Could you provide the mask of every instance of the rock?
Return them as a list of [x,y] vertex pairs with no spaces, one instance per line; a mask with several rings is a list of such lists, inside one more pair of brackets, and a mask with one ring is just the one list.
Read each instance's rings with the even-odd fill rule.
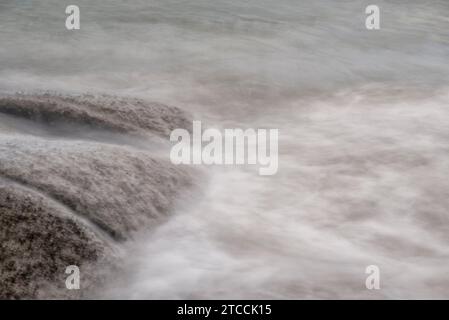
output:
[[64,124],[76,124],[88,126],[97,129],[105,129],[125,133],[145,134],[149,132],[166,138],[174,128],[190,128],[191,124],[186,114],[177,108],[157,103],[146,102],[139,99],[118,97],[103,95],[87,95],[69,96],[45,94],[33,95],[16,94],[0,96],[0,113],[7,114],[51,125],[60,122]]
[[78,290],[66,290],[65,285],[65,271],[67,266],[76,265],[81,268],[83,276],[83,288],[87,290],[93,286],[100,285],[101,277],[99,272],[92,273],[88,271],[96,265],[97,269],[101,271],[101,264],[105,265],[102,270],[115,258],[114,250],[110,242],[106,241],[100,234],[96,234],[91,225],[80,219],[71,211],[34,191],[7,181],[0,181],[0,188],[0,289],[0,298],[7,299],[51,297],[78,298],[82,292]]
[[123,147],[83,141],[70,141],[62,140],[50,141],[34,137],[21,138],[1,138],[0,145],[0,176],[33,188],[50,198],[63,204],[87,219],[116,240],[125,240],[132,231],[136,231],[141,225],[147,225],[166,215],[177,191],[186,188],[189,182],[188,173],[165,160],[153,158],[149,152]]
[[[120,250],[120,243],[133,237],[134,232],[156,226],[169,217],[176,197],[192,185],[192,174],[184,168],[170,164],[168,154],[163,158],[150,148],[138,148],[132,145],[108,143],[82,138],[51,135],[39,136],[23,132],[20,127],[0,131],[0,298],[77,298],[85,296],[93,287],[99,287],[111,268],[116,268]],[[13,115],[14,119],[24,119],[50,128],[61,124],[86,126],[109,133],[131,134],[145,137],[167,137],[172,128],[188,126],[190,122],[184,113],[175,108],[133,99],[116,98],[105,96],[54,96],[48,95],[23,95],[0,97],[0,114]],[[83,290],[68,290],[65,286],[65,268],[70,265],[80,266]]]

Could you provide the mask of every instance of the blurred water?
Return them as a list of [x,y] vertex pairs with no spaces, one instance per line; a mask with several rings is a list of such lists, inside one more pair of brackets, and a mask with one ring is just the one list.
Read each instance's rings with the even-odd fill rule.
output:
[[[64,24],[66,1],[2,0],[0,6],[0,86],[1,92],[52,90],[60,92],[97,92],[138,96],[184,108],[209,125],[224,128],[270,127],[280,129],[280,168],[277,176],[261,177],[250,168],[210,168],[204,183],[204,193],[191,201],[182,200],[176,217],[152,233],[129,245],[128,273],[117,278],[103,295],[110,297],[137,298],[449,298],[449,292],[449,183],[446,178],[449,172],[449,62],[449,3],[445,0],[419,1],[241,1],[116,1],[76,0],[81,10],[81,31],[66,31]],[[374,292],[365,289],[365,267],[371,264],[380,266],[382,290]],[[365,6],[378,4],[381,11],[381,31],[365,30]]]

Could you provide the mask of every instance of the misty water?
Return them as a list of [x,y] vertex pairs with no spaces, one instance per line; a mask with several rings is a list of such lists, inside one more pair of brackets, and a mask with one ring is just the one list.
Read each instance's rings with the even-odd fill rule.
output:
[[[445,0],[421,1],[313,1],[273,0],[227,1],[77,0],[81,13],[81,31],[65,30],[65,4],[60,1],[0,0],[0,92],[104,93],[138,97],[179,107],[193,114],[193,118],[213,128],[279,128],[279,172],[273,176],[261,176],[251,167],[201,167],[198,176],[198,192],[179,199],[174,215],[160,227],[143,232],[125,245],[124,271],[113,275],[107,285],[96,297],[123,298],[449,298],[449,12],[449,2]],[[375,31],[365,29],[365,6],[376,3],[381,9],[381,30]],[[365,267],[376,264],[381,270],[381,290],[370,291],[365,288]],[[2,129],[9,122],[2,117]]]

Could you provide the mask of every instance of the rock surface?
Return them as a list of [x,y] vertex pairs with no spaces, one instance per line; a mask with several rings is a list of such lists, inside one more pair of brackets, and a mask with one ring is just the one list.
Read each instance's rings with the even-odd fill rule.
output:
[[[120,251],[120,243],[132,237],[133,233],[160,223],[169,216],[177,194],[191,185],[191,175],[185,168],[174,166],[169,161],[150,148],[139,148],[134,145],[107,143],[93,139],[80,139],[69,129],[63,137],[53,133],[52,128],[70,128],[74,125],[104,131],[103,136],[114,132],[123,135],[130,134],[145,137],[166,137],[173,128],[186,127],[189,122],[185,114],[176,108],[147,103],[140,100],[110,97],[76,96],[66,97],[47,95],[23,95],[0,97],[0,143],[0,298],[81,298],[92,288],[100,285],[108,271],[113,268]],[[70,265],[80,266],[83,290],[67,290],[65,286],[65,268]],[[31,124],[49,128],[46,135],[39,136],[22,130],[23,126]]]
[[77,124],[96,129],[105,129],[125,133],[151,133],[166,137],[174,128],[186,128],[191,125],[186,114],[177,108],[157,103],[149,103],[139,99],[131,98],[125,98],[102,95],[90,95],[68,96],[46,94],[36,95],[28,95],[19,94],[15,95],[0,96],[0,113],[12,115],[51,125],[59,122],[65,125],[72,124]]

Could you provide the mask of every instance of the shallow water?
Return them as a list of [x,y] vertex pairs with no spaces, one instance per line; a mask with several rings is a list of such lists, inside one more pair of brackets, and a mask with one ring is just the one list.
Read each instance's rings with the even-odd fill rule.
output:
[[[371,1],[222,1],[218,4],[207,1],[77,1],[81,10],[81,31],[65,30],[65,4],[55,0],[41,2],[13,0],[0,2],[0,42],[8,44],[0,47],[0,92],[49,90],[66,93],[109,93],[141,97],[180,107],[193,113],[195,118],[217,128],[279,128],[279,174],[261,178],[252,167],[204,168],[203,191],[190,200],[180,199],[176,215],[162,227],[129,243],[126,273],[115,276],[101,296],[127,298],[449,298],[449,183],[446,178],[449,172],[449,63],[449,1],[377,1],[381,11],[381,31],[365,30],[365,8]],[[365,288],[365,267],[372,264],[379,265],[382,290],[370,291]]]

